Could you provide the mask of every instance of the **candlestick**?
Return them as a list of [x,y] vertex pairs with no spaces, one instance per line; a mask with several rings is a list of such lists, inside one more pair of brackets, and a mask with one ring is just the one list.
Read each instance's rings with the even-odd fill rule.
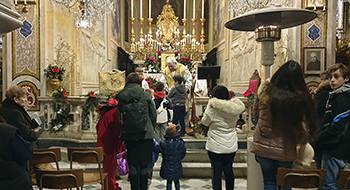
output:
[[133,0],[131,0],[131,18],[135,17],[133,15]]
[[193,0],[193,19],[195,19],[195,0]]
[[149,18],[151,18],[151,0],[149,0]]
[[143,18],[142,13],[142,0],[140,0],[140,18]]
[[131,39],[131,53],[135,53],[137,50],[137,46],[135,44],[135,39],[134,28],[134,24],[135,18],[131,18],[130,21],[131,19],[131,37],[130,35]]
[[182,19],[186,19],[186,0],[184,0],[184,18]]
[[204,17],[204,0],[202,0],[202,20]]
[[202,27],[201,28],[200,43],[201,41],[200,49],[200,53],[203,54],[205,53],[205,44],[204,46],[205,39],[204,24],[206,20],[207,19],[202,19],[204,18],[200,19],[201,25]]

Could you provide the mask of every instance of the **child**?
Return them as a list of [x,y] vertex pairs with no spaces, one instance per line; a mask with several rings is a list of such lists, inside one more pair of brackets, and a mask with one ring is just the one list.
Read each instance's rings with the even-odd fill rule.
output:
[[167,122],[171,120],[171,116],[170,112],[172,112],[172,107],[171,103],[169,99],[164,91],[164,85],[162,82],[158,82],[155,84],[156,90],[154,94],[154,100],[153,98],[156,107],[157,113],[157,119],[155,127],[155,139],[159,144],[159,142],[164,140],[165,130],[167,126]]
[[329,77],[330,87],[334,90],[329,93],[329,97],[327,102],[326,109],[323,119],[323,125],[314,148],[316,150],[317,154],[322,153],[321,168],[326,170],[325,183],[323,189],[327,190],[330,189],[338,189],[339,172],[342,170],[347,170],[347,164],[350,157],[349,145],[350,139],[350,128],[348,127],[350,122],[350,86],[349,82],[350,72],[349,68],[343,64],[335,64],[328,67],[327,72]]
[[167,190],[172,190],[172,181],[174,181],[175,187],[176,190],[180,190],[180,185],[179,180],[183,175],[182,165],[181,160],[185,157],[186,153],[186,149],[184,141],[180,138],[180,134],[178,134],[178,130],[181,129],[179,125],[170,124],[166,129],[166,133],[164,141],[154,145],[154,152],[158,153],[162,153],[162,162],[161,166],[160,175],[162,178],[167,180]]
[[173,124],[177,124],[180,123],[181,127],[181,137],[184,137],[186,132],[185,119],[185,114],[186,106],[185,108],[186,100],[186,88],[184,84],[181,83],[185,80],[184,79],[181,75],[175,75],[173,78],[175,86],[171,88],[170,92],[169,92],[167,97],[172,98],[173,110],[174,114],[173,119]]
[[149,89],[149,86],[146,80],[144,79],[143,74],[143,68],[141,67],[136,67],[135,69],[135,73],[136,73],[142,78],[141,87],[145,90]]

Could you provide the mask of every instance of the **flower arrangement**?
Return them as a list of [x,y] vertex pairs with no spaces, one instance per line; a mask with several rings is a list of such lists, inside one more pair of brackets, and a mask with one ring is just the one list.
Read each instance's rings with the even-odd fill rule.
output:
[[65,71],[66,71],[63,67],[59,67],[56,65],[52,65],[50,63],[46,69],[44,69],[44,74],[47,78],[52,79],[59,79],[61,81],[63,80]]
[[255,98],[255,96],[254,92],[249,89],[243,94],[244,98],[245,96],[249,102],[253,102]]
[[68,97],[69,96],[69,92],[64,88],[60,89],[57,89],[53,92],[52,97],[57,98],[62,98],[64,99]]
[[204,116],[195,116],[195,117],[191,119],[191,123],[195,124],[196,129],[198,127],[202,134],[203,135],[206,137],[209,129],[209,126],[206,126],[201,123],[202,117]]
[[50,121],[49,125],[50,125],[52,130],[55,131],[59,131],[63,129],[64,127],[72,122],[74,117],[73,118],[73,114],[70,114],[70,112],[69,108],[62,109],[60,105],[59,104],[55,104],[57,105],[53,108],[53,110],[56,114],[56,117]]
[[97,108],[98,105],[100,101],[97,94],[96,95],[94,91],[90,91],[87,95],[84,96],[88,97],[84,105],[86,108],[92,111],[96,108]]
[[147,57],[145,63],[147,69],[146,70],[150,72],[148,73],[160,73],[161,69],[160,67],[161,67],[158,61],[159,60],[157,60],[153,58]]
[[192,59],[188,58],[180,58],[179,63],[180,63],[186,66],[190,72],[192,69],[192,62],[191,64]]
[[230,99],[234,98],[235,96],[235,95],[234,91],[230,90],[232,91],[229,91]]
[[155,85],[158,81],[155,79],[151,77],[149,77],[145,79],[149,86],[149,88],[153,89],[154,91],[155,89]]

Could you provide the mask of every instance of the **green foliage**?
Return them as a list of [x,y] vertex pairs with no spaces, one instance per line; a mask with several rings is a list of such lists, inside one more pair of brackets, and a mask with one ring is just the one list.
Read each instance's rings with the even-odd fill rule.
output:
[[56,114],[56,117],[50,121],[49,125],[50,125],[52,130],[57,131],[61,131],[64,127],[72,122],[74,117],[72,113],[71,115],[70,112],[69,108],[62,109],[61,106],[62,105],[57,104],[56,105],[53,109],[53,110]]
[[146,66],[146,70],[150,73],[160,73],[161,69],[161,66],[159,62],[157,62],[159,61],[153,58],[147,57],[145,63],[144,63]]
[[64,98],[64,99],[68,97],[69,96],[69,92],[65,89],[63,88],[61,89],[56,89],[52,95],[52,97],[57,98]]

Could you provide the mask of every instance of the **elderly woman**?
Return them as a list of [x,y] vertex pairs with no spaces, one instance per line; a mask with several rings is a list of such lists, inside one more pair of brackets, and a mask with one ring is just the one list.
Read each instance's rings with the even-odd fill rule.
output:
[[32,121],[30,117],[24,108],[27,100],[26,95],[26,91],[22,88],[17,86],[13,86],[7,90],[5,95],[6,99],[2,102],[2,106],[0,108],[0,116],[2,116],[7,123],[19,129],[22,137],[26,140],[30,142],[36,141],[38,137],[39,128],[36,123]]

